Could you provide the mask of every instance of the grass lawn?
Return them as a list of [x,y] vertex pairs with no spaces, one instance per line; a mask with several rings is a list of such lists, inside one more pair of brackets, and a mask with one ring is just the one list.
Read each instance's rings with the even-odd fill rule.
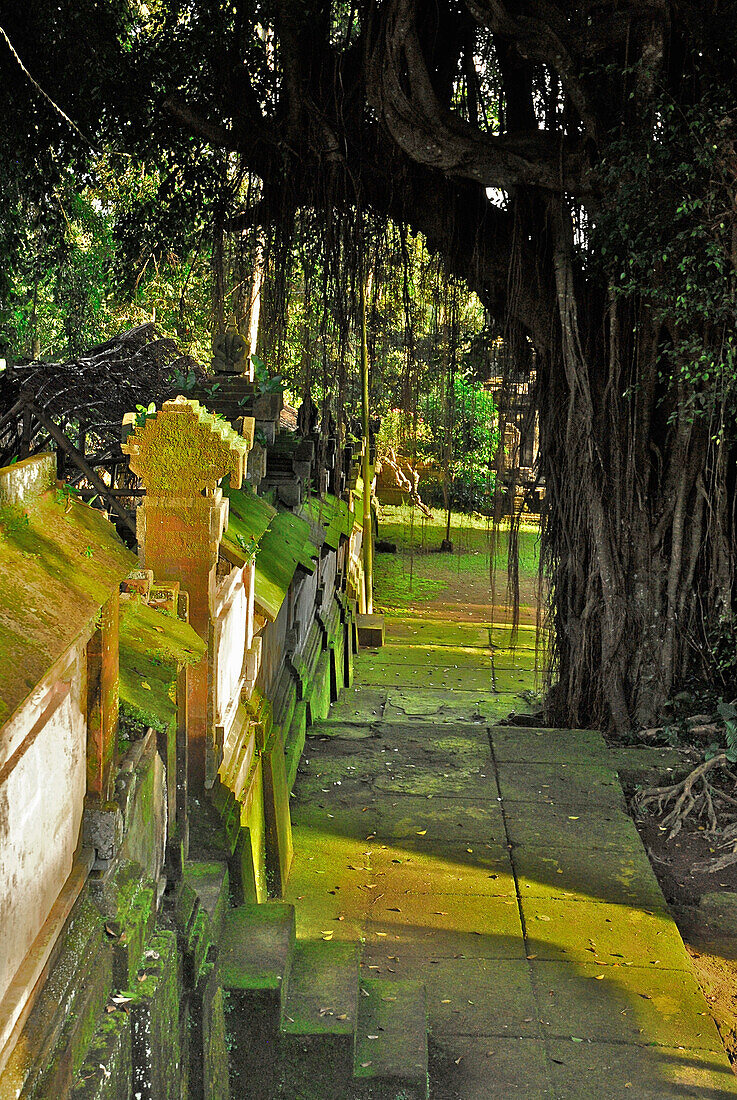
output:
[[[493,562],[496,589],[494,602],[497,607],[504,605],[507,591],[508,525],[494,532],[489,521],[483,516],[455,514],[451,519],[452,553],[439,553],[440,544],[445,535],[445,512],[433,508],[431,520],[406,505],[381,507],[379,523],[379,538],[397,544],[397,554],[377,553],[375,565],[375,602],[378,608],[394,610],[422,605],[422,609],[469,611],[472,618],[488,618],[492,601],[490,576]],[[529,610],[523,619],[533,618],[537,604],[539,555],[539,530],[537,524],[529,521],[521,526],[519,538],[520,604]]]

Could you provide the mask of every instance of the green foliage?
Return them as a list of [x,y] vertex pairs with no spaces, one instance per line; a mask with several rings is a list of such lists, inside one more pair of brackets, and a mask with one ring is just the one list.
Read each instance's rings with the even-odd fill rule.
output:
[[262,359],[255,354],[251,354],[251,358],[254,368],[255,377],[259,393],[264,394],[282,393],[284,390],[284,384],[280,374],[270,375],[268,369]]
[[159,732],[165,732],[168,727],[157,715],[143,710],[121,699],[119,706],[119,751],[124,753],[132,743],[141,739],[145,736],[149,728]]
[[148,419],[155,417],[156,413],[156,406],[155,402],[151,402],[147,407],[141,404],[136,404],[135,427],[143,427]]
[[247,563],[252,562],[258,549],[259,539],[255,536],[245,537],[240,535],[236,535],[236,539],[245,557]]
[[24,532],[29,525],[29,515],[19,504],[8,504],[0,505],[0,536],[11,538],[16,537]]
[[590,241],[593,266],[605,274],[617,298],[637,299],[649,308],[656,324],[661,327],[659,346],[661,384],[680,386],[680,401],[689,404],[693,417],[708,415],[735,390],[737,358],[737,305],[734,294],[733,242],[736,225],[733,201],[735,143],[737,132],[733,90],[714,87],[694,104],[682,106],[663,90],[656,99],[652,112],[640,127],[625,128],[610,140],[603,159],[602,176],[611,198],[599,217]]

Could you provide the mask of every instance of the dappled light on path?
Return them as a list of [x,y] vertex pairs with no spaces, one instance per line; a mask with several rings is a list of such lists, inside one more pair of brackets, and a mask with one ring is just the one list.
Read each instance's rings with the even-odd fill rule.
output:
[[292,799],[295,859],[287,900],[296,903],[298,937],[310,940],[360,940],[365,976],[420,979],[427,988],[431,1055],[431,1096],[436,1100],[490,1100],[515,1095],[531,1100],[636,1097],[640,1100],[737,1097],[737,1084],[681,940],[625,807],[612,756],[598,732],[556,731],[496,724],[503,717],[528,711],[535,686],[534,637],[513,651],[500,629],[494,649],[484,625],[410,617],[387,621],[387,646],[359,653],[355,684],[333,708],[329,720],[312,727]]

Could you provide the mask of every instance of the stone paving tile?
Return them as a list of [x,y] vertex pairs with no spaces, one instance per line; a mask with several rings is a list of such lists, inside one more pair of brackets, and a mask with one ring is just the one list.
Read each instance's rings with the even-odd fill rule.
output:
[[491,763],[488,728],[484,721],[470,722],[450,718],[436,728],[424,719],[422,725],[418,727],[417,720],[405,720],[400,721],[383,719],[374,727],[386,744],[395,747],[411,745],[421,753],[445,755],[445,763],[459,754],[472,755],[480,762]]
[[356,805],[342,805],[328,801],[321,803],[296,800],[291,805],[292,824],[297,829],[301,826],[319,828],[338,836],[370,837],[379,843],[404,838],[425,837],[429,842],[459,838],[472,843],[478,840],[493,844],[506,844],[506,834],[500,805],[494,800],[477,800],[453,798],[427,798],[405,795],[389,796],[376,794]]
[[426,987],[429,1023],[433,1037],[457,1035],[541,1038],[541,1029],[528,966],[524,960],[508,959],[421,957],[417,951],[403,951],[400,947],[390,951],[380,946],[365,945],[362,955],[363,974],[380,977],[408,978],[422,981]]
[[597,809],[595,813],[585,807],[559,807],[542,802],[507,802],[505,806],[507,828],[511,844],[531,847],[578,848],[586,850],[641,850],[641,842],[634,824],[627,815],[616,810]]
[[[520,649],[526,648],[534,651],[536,645],[537,629],[534,625],[520,624],[517,629],[515,648]],[[491,641],[493,646],[501,648],[508,648],[512,643],[512,626],[506,623],[499,623],[491,628]]]
[[329,720],[314,724],[308,731],[307,743],[309,752],[309,743],[311,739],[319,740],[323,738],[335,738],[341,740],[364,740],[372,738],[375,732],[373,723],[365,722],[354,722]]
[[492,651],[493,664],[496,671],[507,670],[520,670],[531,672],[544,669],[544,655],[541,651],[536,655],[534,649],[523,648],[505,649],[495,647]]
[[646,909],[667,911],[667,905],[643,848],[626,851],[597,851],[595,860],[582,859],[578,849],[517,848],[511,853],[521,897],[554,897],[572,900],[596,900],[618,904],[636,905]]
[[430,668],[434,666],[468,668],[486,668],[491,662],[491,649],[461,644],[408,643],[407,641],[388,640],[383,648],[376,650],[368,650],[362,660],[367,662],[372,668],[381,667],[392,669],[397,666],[414,665]]
[[472,846],[463,841],[427,843],[426,838],[415,837],[380,846],[370,852],[370,862],[377,881],[381,883],[382,889],[403,890],[415,894],[447,895],[472,894],[479,896],[515,896],[516,890],[509,853],[506,847],[478,842]]
[[[438,1037],[430,1036],[431,1100],[505,1100],[509,1097],[519,1097],[523,1100],[554,1100],[544,1045],[539,1040],[527,1038],[504,1038]],[[433,1077],[437,1074],[449,1083],[440,1089],[433,1088]]]
[[497,800],[497,788],[490,760],[487,765],[468,765],[452,759],[441,765],[451,770],[441,771],[434,767],[431,760],[417,765],[407,765],[397,764],[394,769],[377,777],[375,783],[376,789],[390,792],[403,792],[409,794],[431,794],[446,797],[457,794],[472,798]]
[[382,941],[394,949],[400,944],[421,946],[429,953],[452,958],[459,954],[472,958],[524,958],[525,953],[518,906],[515,898],[457,895],[453,897],[386,891],[375,896],[365,918],[363,932],[367,945]]
[[499,693],[507,693],[540,690],[543,680],[542,672],[536,683],[534,671],[520,667],[507,667],[494,661],[494,670],[492,680],[494,690]]
[[404,664],[389,670],[385,665],[361,665],[359,672],[362,682],[368,685],[394,685],[402,689],[418,689],[424,692],[428,688],[443,691],[450,689],[486,693],[493,690],[491,666],[490,660],[485,667],[472,666],[466,667],[454,667],[457,662],[450,661],[443,665],[439,664],[431,666]]
[[497,761],[515,761],[526,764],[533,763],[571,763],[606,764],[608,760],[608,749],[601,734],[596,731],[578,730],[552,730],[509,726],[494,726],[490,731],[494,754]]
[[563,1100],[628,1100],[725,1100],[729,1096],[737,1096],[737,1081],[725,1053],[663,1046],[644,1047],[625,1044],[560,1041],[549,1042],[550,1069],[557,1095]]
[[578,1038],[586,1040],[694,1048],[721,1052],[723,1046],[701,990],[692,973],[630,966],[617,967],[557,962],[534,961],[530,965],[543,1028],[546,1035],[560,1039]]
[[362,685],[355,685],[344,689],[338,701],[330,705],[330,719],[351,722],[366,722],[370,723],[382,716],[387,699],[387,692],[385,688],[381,687],[368,688]]
[[576,962],[590,962],[691,971],[691,962],[672,918],[663,911],[647,912],[641,909],[595,901],[569,901],[550,898],[523,897],[521,903],[528,952],[541,960],[570,960]]
[[427,687],[420,691],[388,686],[387,701],[384,711],[384,720],[432,720],[433,724],[449,721],[456,722],[460,719],[483,723],[494,722],[507,718],[510,712],[527,713],[531,710],[530,704],[521,696],[516,694],[489,694],[488,683],[483,690],[459,691],[451,685],[445,688]]
[[499,790],[504,799],[512,801],[547,801],[557,805],[568,805],[581,806],[593,799],[597,807],[604,806],[624,810],[626,806],[621,786],[614,772],[604,765],[571,764],[544,764],[530,763],[521,769],[518,763],[503,761],[498,764]]
[[405,640],[423,644],[474,646],[485,648],[489,648],[489,630],[487,626],[476,623],[464,623],[401,617],[390,614],[386,616],[385,628],[387,641]]

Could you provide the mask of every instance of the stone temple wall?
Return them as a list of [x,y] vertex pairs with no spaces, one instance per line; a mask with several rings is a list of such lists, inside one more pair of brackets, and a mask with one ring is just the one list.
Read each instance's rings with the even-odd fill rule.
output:
[[[23,975],[16,959],[39,941],[29,914],[46,886],[51,893],[47,903],[62,917],[49,927],[42,972],[33,980],[26,1017],[18,1020],[0,1054],[0,1100],[179,1098],[236,1098],[229,1084],[226,1008],[216,963],[226,913],[235,906],[281,896],[292,857],[288,799],[309,723],[323,716],[351,675],[354,607],[345,594],[346,576],[337,564],[351,559],[352,528],[337,547],[324,545],[297,565],[273,620],[253,610],[253,569],[245,562],[215,580],[218,546],[209,544],[213,563],[199,609],[209,609],[208,656],[177,674],[176,713],[165,731],[154,729],[112,754],[106,789],[90,803],[97,756],[79,751],[89,737],[79,722],[75,700],[84,690],[91,656],[85,645],[70,649],[69,660],[79,666],[57,714],[12,790],[13,813],[31,815],[26,853],[0,875],[0,912],[11,913],[12,933],[7,920],[0,922],[0,961],[15,936],[15,959],[3,979],[8,988]],[[202,703],[187,678],[204,666],[209,710],[197,712],[205,745],[193,768],[189,702]],[[159,665],[153,656],[135,686],[148,695]],[[154,501],[160,515],[167,504],[163,490]],[[0,751],[10,744],[1,728]],[[0,988],[0,1023],[5,1002]]]

